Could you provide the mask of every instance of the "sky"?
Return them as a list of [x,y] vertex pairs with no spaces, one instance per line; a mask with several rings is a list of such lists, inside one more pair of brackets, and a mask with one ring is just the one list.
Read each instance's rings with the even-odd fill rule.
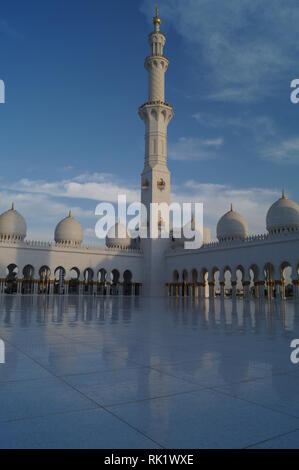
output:
[[[148,35],[153,30],[152,19],[156,2],[151,0],[112,0],[108,2],[92,0],[2,0],[0,14],[0,77],[5,83],[5,104],[0,104],[0,211],[8,210],[14,200],[16,209],[26,217],[29,239],[52,240],[56,223],[68,214],[69,208],[84,227],[84,240],[89,243],[95,242],[94,229],[97,219],[93,212],[100,201],[116,201],[118,193],[126,193],[128,201],[140,200],[140,177],[144,159],[144,126],[138,115],[138,107],[147,100],[147,74],[144,68],[144,57],[149,54]],[[264,233],[267,210],[285,188],[288,197],[299,202],[299,135],[298,130],[299,106],[290,102],[290,82],[299,76],[299,4],[296,0],[159,0],[163,31],[168,39],[164,51],[170,61],[166,79],[166,100],[174,105],[175,117],[168,128],[168,164],[172,177],[172,199],[176,201],[196,201],[204,203],[204,224],[211,228],[214,238],[217,221],[229,209],[230,203],[247,218],[250,233]]]

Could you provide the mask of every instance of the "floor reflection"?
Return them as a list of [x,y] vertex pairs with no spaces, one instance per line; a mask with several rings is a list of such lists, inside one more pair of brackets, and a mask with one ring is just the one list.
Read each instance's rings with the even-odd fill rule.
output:
[[[258,418],[261,406],[266,407],[270,414],[266,436],[275,428],[275,435],[280,435],[285,430],[283,418],[278,419],[275,413],[299,418],[299,400],[297,391],[299,384],[299,367],[290,362],[290,341],[299,336],[299,305],[292,300],[275,302],[220,299],[191,301],[186,299],[145,299],[138,297],[109,298],[41,296],[1,296],[0,301],[0,336],[6,345],[6,363],[0,366],[0,399],[3,405],[0,411],[0,447],[1,445],[1,422],[20,419],[65,411],[98,404],[101,408],[119,406],[120,420],[124,418],[162,445],[175,445],[179,434],[186,447],[191,443],[183,440],[191,432],[194,412],[189,405],[193,403],[199,420],[210,404],[203,391],[209,392],[214,408],[210,410],[214,420],[218,420],[219,432],[228,426],[228,414],[219,412],[221,403],[226,401],[232,415],[237,412],[241,403],[252,406],[251,415]],[[255,431],[249,430],[244,439],[244,445],[257,442]],[[178,427],[176,435],[172,438],[168,428],[174,424]],[[125,413],[133,403],[135,407],[131,415]],[[203,430],[199,425],[196,429],[199,440]],[[155,428],[156,420],[161,421],[161,427]],[[191,416],[178,412],[177,406]],[[17,395],[23,399],[23,405],[17,401]],[[86,397],[86,403],[81,404],[82,396]],[[221,446],[221,437],[217,446]]]

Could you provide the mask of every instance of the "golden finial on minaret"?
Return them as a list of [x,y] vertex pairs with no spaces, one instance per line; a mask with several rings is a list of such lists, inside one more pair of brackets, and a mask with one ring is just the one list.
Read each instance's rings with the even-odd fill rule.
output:
[[159,16],[159,8],[157,4],[156,6],[156,14],[154,18],[153,17],[153,22],[156,28],[159,29],[161,24],[161,20]]

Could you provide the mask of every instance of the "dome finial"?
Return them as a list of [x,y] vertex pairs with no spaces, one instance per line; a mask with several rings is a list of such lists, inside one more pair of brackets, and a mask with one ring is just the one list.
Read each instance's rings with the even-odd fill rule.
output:
[[282,199],[286,199],[285,190],[283,187],[282,192]]
[[230,206],[230,210],[232,213],[233,209],[233,204],[231,202]]
[[160,30],[161,20],[159,16],[159,9],[158,5],[156,5],[156,9],[155,11],[156,13],[154,19],[153,17],[153,21],[155,28],[155,30],[158,31]]
[[12,210],[14,210],[14,202],[12,202],[11,209]]
[[72,212],[70,208],[68,217],[71,218],[72,218]]

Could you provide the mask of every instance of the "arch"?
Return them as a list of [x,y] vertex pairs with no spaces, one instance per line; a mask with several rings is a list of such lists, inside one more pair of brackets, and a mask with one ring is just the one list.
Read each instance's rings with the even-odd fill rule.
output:
[[100,295],[106,295],[107,293],[107,271],[103,268],[102,268],[98,270],[97,277],[97,294]]
[[12,263],[7,266],[6,271],[7,273],[5,281],[5,293],[12,294],[17,293],[18,289],[18,267],[17,265]]
[[202,283],[206,283],[207,282],[209,277],[209,273],[207,268],[203,267],[200,272],[200,280]]
[[285,261],[281,263],[279,271],[280,271],[281,283],[281,297],[284,298],[288,298],[293,297],[294,292],[293,283],[293,269],[292,264],[287,261]]
[[236,294],[239,295],[244,295],[244,286],[243,284],[245,280],[246,282],[246,271],[243,265],[239,265],[236,267],[235,274],[235,281],[237,282],[236,287]]
[[249,286],[251,294],[256,297],[259,297],[259,283],[258,285],[260,272],[258,265],[254,263],[250,265],[248,270],[249,282],[250,282]]
[[123,286],[123,294],[126,295],[132,295],[132,274],[130,270],[125,270],[123,274],[123,281],[124,279]]
[[197,269],[193,268],[191,272],[191,282],[193,283],[197,283],[198,281],[198,274]]
[[84,284],[83,291],[84,294],[89,294],[90,296],[93,292],[93,285],[94,271],[90,268],[86,268],[83,273]]
[[274,292],[274,281],[275,269],[272,263],[270,262],[266,262],[263,269],[264,274],[264,278],[266,290],[267,297],[270,299],[275,295]]
[[188,272],[187,269],[184,269],[182,272],[182,295],[183,297],[187,297],[189,294],[188,276]]
[[45,265],[43,265],[39,270],[39,287],[38,289],[39,293],[49,294],[50,286],[50,280],[51,272],[49,267]]
[[26,279],[32,279],[34,276],[34,267],[32,265],[28,264],[29,265],[24,266],[23,271],[23,278]]
[[111,294],[113,295],[117,295],[119,294],[120,278],[120,273],[117,269],[113,269],[111,272],[111,283],[112,281],[111,290]]
[[80,270],[76,267],[72,267],[70,270],[69,289],[69,294],[79,294],[80,284]]
[[54,293],[57,294],[64,294],[65,290],[65,280],[66,270],[62,266],[58,266],[54,271]]
[[214,287],[211,293],[213,297],[220,294],[220,288],[221,274],[221,270],[216,266],[214,266],[211,271],[209,278],[210,278],[211,282],[214,282]]
[[224,284],[224,289],[225,295],[230,296],[232,295],[232,270],[230,266],[228,265],[227,265],[222,269],[222,273]]
[[21,289],[22,294],[32,294],[34,289],[34,267],[29,264],[23,267],[23,277]]

